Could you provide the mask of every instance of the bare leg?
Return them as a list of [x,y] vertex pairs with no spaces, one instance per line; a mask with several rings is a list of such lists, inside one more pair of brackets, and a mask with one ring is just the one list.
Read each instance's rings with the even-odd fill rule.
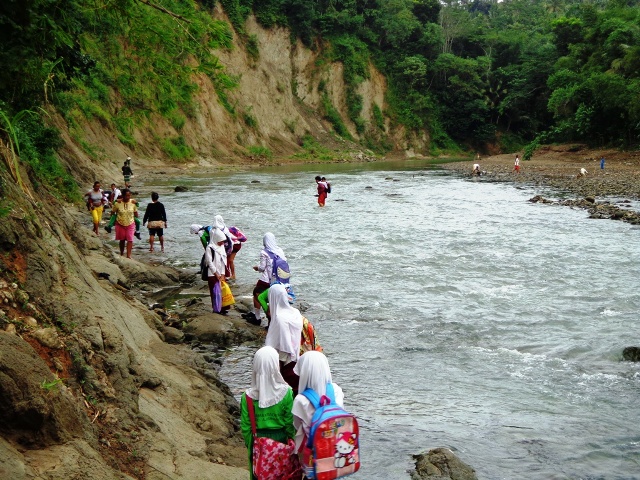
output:
[[227,262],[229,267],[230,273],[230,277],[231,279],[235,279],[235,268],[234,261],[236,254],[236,252],[234,252],[229,255],[228,256],[228,260]]
[[99,235],[99,223],[93,223],[94,227],[93,229],[95,234],[98,235]]
[[127,241],[126,244],[127,254],[127,258],[131,258],[131,255],[133,243],[132,241]]
[[163,236],[159,236],[159,239],[161,247],[161,252],[164,252],[164,240]]
[[120,240],[119,243],[119,248],[121,257],[124,253],[125,242],[124,240]]
[[[149,237],[149,241],[150,247],[149,251],[152,252],[154,251],[154,241],[155,237],[154,235],[150,235]],[[161,236],[160,239],[162,238]],[[161,242],[162,244],[162,239]]]

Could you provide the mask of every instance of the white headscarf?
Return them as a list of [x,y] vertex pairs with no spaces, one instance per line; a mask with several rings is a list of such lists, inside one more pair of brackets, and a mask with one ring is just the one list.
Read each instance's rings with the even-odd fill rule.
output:
[[227,254],[224,245],[218,245],[218,242],[224,241],[227,237],[219,229],[215,229],[210,236],[209,247],[212,248],[215,253],[213,261],[216,266],[216,272],[224,272],[226,268],[227,258]]
[[278,353],[272,347],[266,346],[258,350],[254,355],[251,388],[246,390],[246,395],[253,399],[258,401],[260,408],[266,408],[275,405],[281,401],[291,387],[285,382],[280,372]]
[[303,323],[302,316],[299,310],[290,306],[285,286],[279,284],[273,284],[269,289],[268,297],[271,320],[265,341],[265,345],[275,348],[277,351],[289,354],[291,361],[296,362],[299,357],[301,338]]
[[319,396],[326,395],[326,385],[333,382],[327,358],[323,353],[316,351],[310,351],[303,354],[299,359],[293,370],[299,377],[299,384],[298,391],[301,392],[308,388],[312,388]]
[[274,234],[270,232],[266,232],[263,238],[263,245],[265,250],[273,253],[284,260],[287,260],[283,250],[277,244]]
[[202,225],[196,224],[192,224],[190,227],[190,233],[193,234],[198,234],[199,232],[203,227]]

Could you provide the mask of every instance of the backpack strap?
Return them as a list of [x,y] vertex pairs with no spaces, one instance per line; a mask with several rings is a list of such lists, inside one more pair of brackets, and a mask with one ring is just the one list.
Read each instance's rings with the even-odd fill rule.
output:
[[254,438],[256,437],[256,423],[254,407],[253,400],[250,396],[245,393],[245,398],[249,415],[251,424],[252,433]]
[[325,395],[329,398],[331,404],[335,404],[335,396],[334,389],[332,383],[328,383],[326,387],[326,391]]
[[318,394],[313,389],[309,388],[306,388],[302,393],[303,397],[304,395],[314,407],[317,410],[320,406],[320,398]]

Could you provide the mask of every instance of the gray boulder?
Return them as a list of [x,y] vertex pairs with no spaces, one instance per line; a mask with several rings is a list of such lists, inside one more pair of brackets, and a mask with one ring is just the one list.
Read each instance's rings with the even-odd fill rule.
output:
[[623,359],[627,361],[640,362],[640,347],[631,346],[629,347],[624,348],[622,355],[623,355]]

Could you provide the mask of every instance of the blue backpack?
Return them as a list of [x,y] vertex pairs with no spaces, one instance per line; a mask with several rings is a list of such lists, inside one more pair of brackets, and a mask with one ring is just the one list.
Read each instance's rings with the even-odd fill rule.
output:
[[269,251],[266,251],[272,261],[272,268],[271,283],[289,284],[291,274],[289,265],[286,260],[283,259],[274,253]]
[[330,382],[326,388],[326,394],[321,397],[313,390],[308,388],[302,393],[316,409],[311,421],[309,435],[302,451],[303,470],[307,478],[311,480],[331,480],[355,473],[360,468],[359,445],[359,429],[357,419],[352,415],[336,404],[333,386]]

